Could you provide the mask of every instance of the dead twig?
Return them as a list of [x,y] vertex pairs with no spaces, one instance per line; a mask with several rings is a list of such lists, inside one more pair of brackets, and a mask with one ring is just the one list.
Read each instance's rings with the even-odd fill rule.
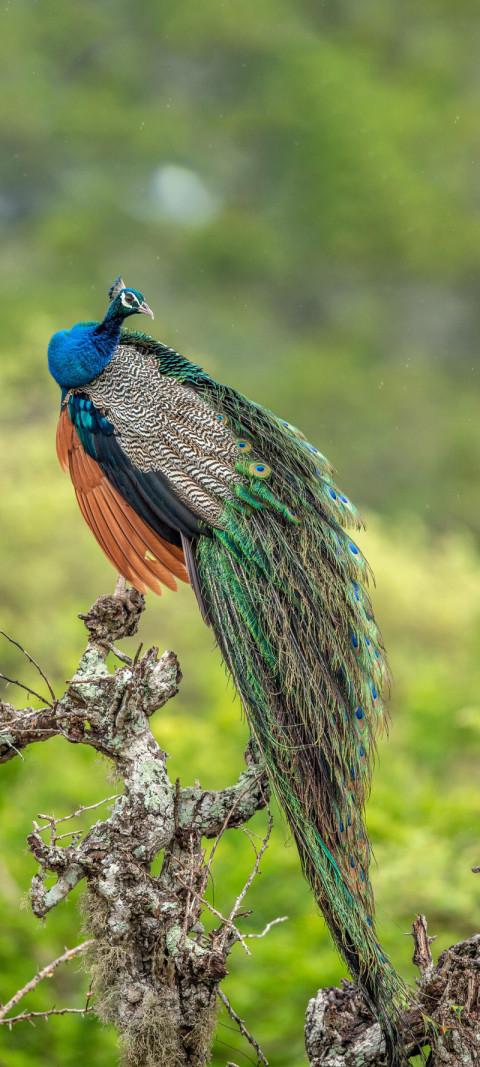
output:
[[53,704],[44,696],[38,693],[34,690],[28,686],[18,680],[13,679],[0,672],[0,678],[9,683],[21,688],[31,695],[35,697],[51,709],[53,708]]
[[207,877],[210,870],[216,849],[222,837],[226,830],[234,812],[238,806],[243,797],[247,795],[253,788],[264,776],[263,770],[242,792],[236,799],[229,811],[219,832],[214,842],[207,865],[206,864]]
[[[39,972],[23,987],[14,994],[7,1003],[0,1008],[0,1023],[11,1023],[20,1021],[23,1016],[18,1016],[7,1020],[5,1017],[19,1002],[25,995],[33,990],[43,979],[51,977],[57,967],[73,958],[77,955],[85,950],[93,941],[87,940],[71,949],[67,950],[59,957],[50,963]],[[29,1017],[34,1015],[43,1016],[46,1014],[62,1014],[66,1012],[79,1011],[83,1013],[85,1009],[52,1009],[47,1012],[31,1013],[27,1013]]]
[[434,965],[432,955],[430,949],[430,944],[436,940],[436,935],[430,936],[427,932],[427,923],[425,915],[419,913],[412,925],[412,931],[406,932],[404,936],[412,936],[414,939],[414,951],[412,961],[418,968],[422,978],[428,975],[433,969]]
[[246,1028],[244,1023],[231,1006],[227,996],[219,988],[218,995],[225,1007],[231,1019],[235,1021],[241,1033],[247,1040],[255,1050],[257,1054],[257,1065],[263,1064],[268,1067],[268,1061],[263,1054],[259,1045]]
[[[123,794],[115,794],[91,805],[82,805],[74,812],[68,815],[55,819],[53,815],[51,816],[38,813],[37,818],[44,820],[50,823],[53,819],[55,826],[63,822],[68,821],[79,816],[86,811],[95,809],[111,801],[119,798]],[[41,833],[48,827],[39,828]]]
[[[269,809],[269,818],[267,830],[265,837],[259,850],[253,845],[256,856],[255,864],[243,888],[237,898],[230,914],[226,922],[227,926],[234,926],[234,920],[238,914],[241,905],[255,877],[259,871],[259,865],[262,857],[267,848],[273,825],[273,818]],[[226,928],[225,928],[223,937],[220,943],[220,949],[224,946],[226,934]]]
[[268,923],[267,924],[261,933],[249,933],[243,935],[245,939],[262,938],[266,935],[273,926],[277,924],[288,920],[289,916],[285,916],[281,917],[278,917]]
[[[215,908],[210,903],[207,899],[195,890],[177,874],[177,881],[189,892],[190,896],[195,898],[201,904],[205,907],[221,921],[222,926],[225,930],[225,935],[221,943],[221,947],[223,947],[228,930],[233,930],[248,956],[253,955],[245,944],[244,937],[240,932],[237,927],[231,919],[224,916]],[[176,861],[178,865],[184,867],[184,865],[179,862],[177,858],[172,855],[172,859]]]
[[56,701],[56,697],[53,689],[47,677],[38,663],[26,650],[21,644],[12,638],[4,631],[0,629],[0,635],[4,636],[10,643],[14,645],[24,654],[31,664],[35,667],[46,684],[54,704]]
[[47,1018],[54,1015],[77,1014],[84,1016],[92,1011],[91,1007],[81,1008],[82,1009],[66,1007],[61,1009],[54,1008],[43,1011],[35,1011],[25,1012],[7,1019],[0,1019],[0,1025],[7,1025],[10,1029],[13,1024],[26,1021],[30,1021],[34,1018]]

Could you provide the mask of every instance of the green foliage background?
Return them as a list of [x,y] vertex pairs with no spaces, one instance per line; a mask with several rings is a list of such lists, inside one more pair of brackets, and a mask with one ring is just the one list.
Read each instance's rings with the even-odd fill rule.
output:
[[[76,614],[113,586],[114,575],[83,523],[68,480],[57,466],[54,439],[59,397],[47,371],[45,353],[50,333],[79,319],[103,317],[107,287],[119,272],[143,292],[156,313],[155,335],[300,427],[339,468],[341,484],[367,514],[369,530],[361,542],[377,574],[376,609],[390,654],[393,680],[391,737],[382,743],[367,815],[378,866],[374,874],[381,938],[399,969],[411,978],[411,943],[402,936],[417,911],[426,911],[439,950],[480,928],[478,889],[469,867],[479,862],[480,620],[478,365],[480,242],[479,9],[474,0],[323,0],[94,0],[53,5],[47,0],[14,0],[0,14],[1,235],[0,432],[0,625],[31,650],[59,689],[74,669],[85,638]],[[272,845],[250,896],[250,931],[281,914],[290,918],[255,945],[252,961],[236,949],[225,989],[275,1067],[296,1067],[304,1062],[302,1028],[307,997],[344,973],[300,875],[296,854],[278,814]],[[1,769],[0,996],[4,1001],[37,970],[80,939],[80,917],[72,899],[40,925],[20,906],[35,867],[23,844],[38,811],[62,814],[107,795],[106,768],[81,748],[50,741]],[[149,601],[140,638],[177,651],[185,674],[180,696],[155,718],[156,735],[171,752],[171,774],[217,788],[233,781],[241,766],[246,727],[189,589]],[[96,1023],[68,1018],[0,1031],[0,1067],[116,1063],[115,1037]],[[252,861],[243,836],[233,833],[224,842],[216,873],[216,904],[226,907],[241,886]],[[81,1003],[87,982],[71,964],[29,998],[30,1008]],[[220,1014],[213,1064],[247,1063],[250,1051]],[[34,684],[23,660],[3,641],[0,670]]]

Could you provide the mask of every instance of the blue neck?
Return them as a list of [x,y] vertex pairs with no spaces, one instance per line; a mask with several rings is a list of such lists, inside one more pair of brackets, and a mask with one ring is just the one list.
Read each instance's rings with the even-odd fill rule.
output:
[[109,362],[118,343],[120,334],[123,317],[119,317],[117,313],[112,313],[112,304],[110,306],[103,321],[94,327],[92,335],[96,349],[101,353],[105,361],[104,365]]
[[86,324],[78,323],[68,331],[60,331],[52,337],[48,350],[48,359],[50,372],[62,389],[78,388],[87,384],[104,369],[111,359],[119,340],[122,321],[124,316],[113,310],[111,305],[103,321],[99,324],[95,323]]

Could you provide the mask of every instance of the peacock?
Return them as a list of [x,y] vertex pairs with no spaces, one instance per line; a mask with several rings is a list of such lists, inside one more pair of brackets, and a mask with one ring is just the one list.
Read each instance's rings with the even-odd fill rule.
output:
[[56,448],[62,468],[69,471],[81,512],[99,544],[118,572],[140,592],[177,588],[177,579],[191,584],[205,623],[211,626],[228,671],[232,677],[298,849],[302,867],[339,951],[384,1030],[390,1063],[401,1063],[398,1016],[405,1003],[406,989],[376,938],[369,869],[370,847],[364,823],[364,805],[369,786],[378,728],[385,720],[384,694],[389,681],[386,657],[366,589],[370,568],[350,532],[362,524],[356,508],[336,484],[333,467],[297,428],[230,387],[216,382],[200,367],[152,337],[123,325],[135,313],[154,317],[142,294],[117,278],[109,291],[110,302],[103,321],[80,323],[53,335],[48,348],[49,369],[62,391]]

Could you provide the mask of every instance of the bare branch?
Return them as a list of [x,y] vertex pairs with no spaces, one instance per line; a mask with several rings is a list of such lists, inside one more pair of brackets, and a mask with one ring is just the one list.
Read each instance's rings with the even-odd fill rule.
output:
[[[46,966],[39,972],[21,989],[14,994],[7,1003],[0,1008],[0,1022],[15,1022],[20,1020],[20,1016],[16,1018],[8,1020],[5,1017],[19,1002],[25,995],[33,990],[43,979],[51,977],[57,967],[73,958],[83,951],[92,943],[91,940],[87,940],[71,949],[67,950],[59,957]],[[45,1013],[34,1013],[42,1015]],[[76,1010],[74,1009],[64,1009],[67,1010]]]
[[47,1018],[51,1016],[60,1016],[68,1014],[75,1014],[84,1016],[92,1011],[92,1007],[78,1008],[65,1007],[61,1009],[54,1008],[43,1011],[33,1011],[25,1012],[15,1016],[5,1019],[0,1019],[0,1025],[6,1025],[10,1028],[15,1024],[20,1022],[29,1021],[35,1018]]
[[[273,825],[273,817],[269,811],[269,819],[267,831],[260,848],[256,855],[255,865],[244,886],[237,898],[227,921],[227,926],[232,926],[235,918],[238,914],[240,907],[245,896],[259,870],[259,864],[264,853],[267,848]],[[226,933],[226,928],[224,932],[224,938]],[[222,948],[224,943],[223,939]]]
[[434,965],[432,955],[430,949],[430,945],[436,940],[436,936],[429,936],[427,933],[427,923],[425,915],[419,914],[412,925],[412,930],[404,936],[413,936],[415,946],[412,961],[418,968],[422,978],[426,977],[432,972]]
[[49,707],[52,708],[53,706],[51,702],[44,696],[38,693],[30,687],[26,685],[18,680],[13,679],[0,672],[0,678],[6,682],[14,685],[22,689],[32,696],[34,696]]
[[282,916],[284,917],[279,917],[272,920],[267,924],[261,933],[248,933],[243,935],[245,939],[254,939],[263,938],[269,931],[273,926],[277,924],[288,920],[288,916]]
[[52,687],[47,677],[38,663],[26,650],[23,646],[12,638],[4,631],[0,629],[0,635],[4,636],[9,642],[17,647],[37,670],[42,678],[45,682],[52,698],[54,704],[56,700],[56,697]]
[[246,787],[235,800],[231,807],[228,811],[222,826],[214,842],[210,855],[209,860],[206,866],[207,871],[209,873],[216,850],[223,835],[231,824],[233,816],[241,801],[254,787],[255,785],[260,783],[265,775],[264,768],[262,772],[256,776],[252,783],[249,783]]
[[37,712],[30,708],[18,712],[12,706],[0,700],[0,764],[5,763],[18,755],[23,759],[20,751],[35,742],[45,741],[59,733],[60,729],[53,708],[43,708]]
[[[58,818],[54,818],[54,816],[44,815],[39,813],[37,818],[47,821],[49,823],[53,822],[57,825],[63,822],[68,821],[81,815],[86,811],[90,811],[119,798],[122,794],[118,793],[103,799],[91,805],[82,805],[74,812],[68,815]],[[40,832],[42,832],[49,827],[40,828]]]
[[246,1028],[244,1023],[234,1010],[231,1005],[229,1000],[223,991],[219,990],[218,995],[225,1007],[231,1019],[235,1021],[241,1033],[247,1040],[255,1050],[257,1054],[257,1064],[263,1064],[268,1067],[268,1061],[263,1054],[259,1045]]

